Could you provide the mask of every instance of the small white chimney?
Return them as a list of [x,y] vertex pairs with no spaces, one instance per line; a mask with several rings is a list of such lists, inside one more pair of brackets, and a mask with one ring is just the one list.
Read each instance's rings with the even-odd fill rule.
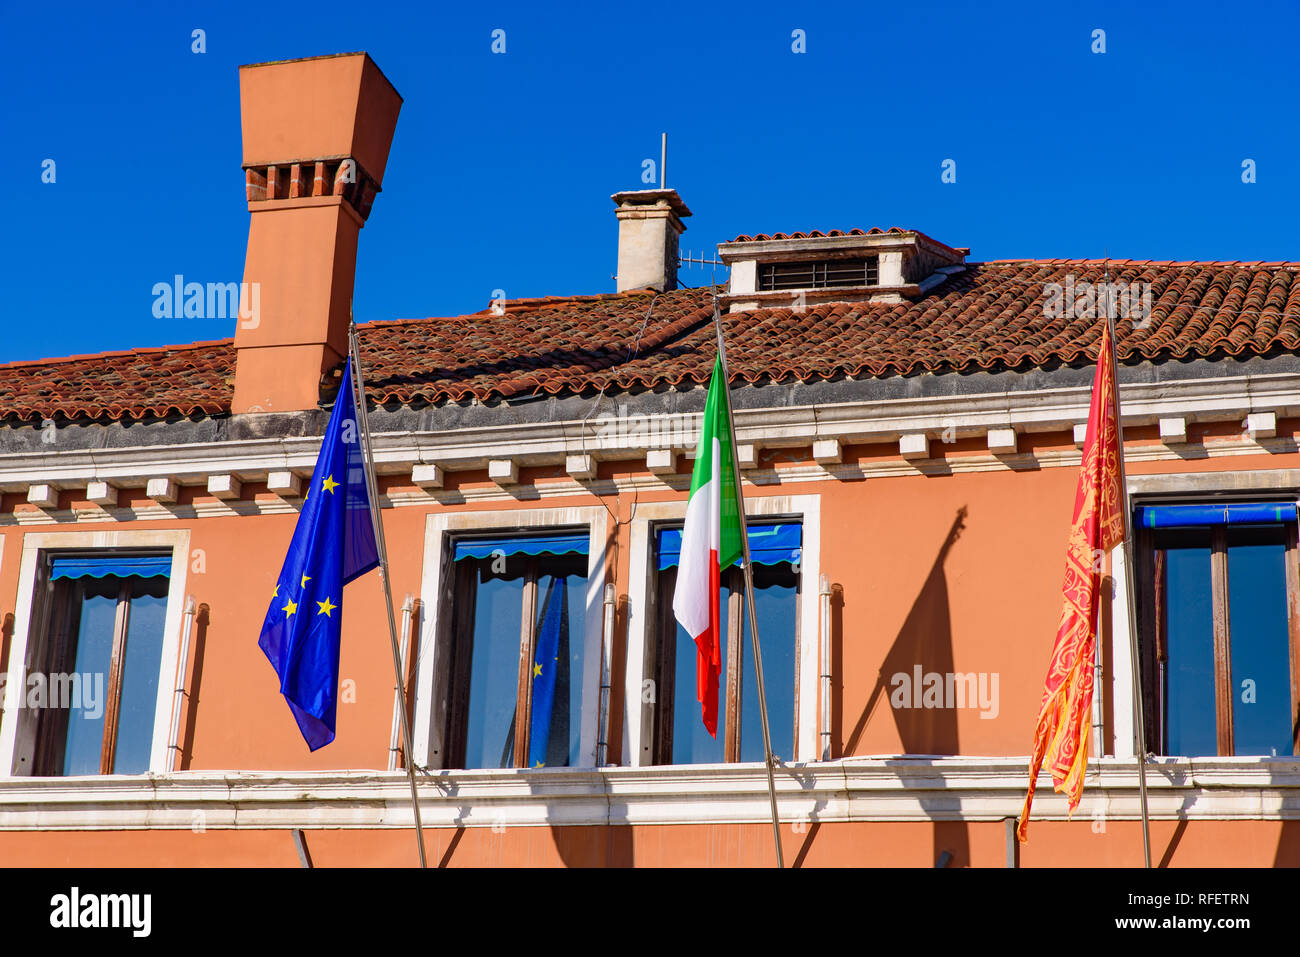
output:
[[611,198],[617,205],[616,215],[619,225],[617,291],[652,288],[662,292],[677,288],[677,271],[680,235],[686,228],[681,218],[690,216],[691,212],[674,189],[649,189],[616,193]]

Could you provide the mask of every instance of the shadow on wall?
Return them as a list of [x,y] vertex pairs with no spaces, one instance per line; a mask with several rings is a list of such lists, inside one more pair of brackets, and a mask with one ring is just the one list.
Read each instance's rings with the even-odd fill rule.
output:
[[[555,848],[565,868],[630,867],[634,865],[632,827],[624,825],[583,826],[550,825],[550,829]],[[429,864],[438,868],[448,868],[454,863],[463,866],[489,866],[502,863],[501,845],[492,846],[493,839],[507,831],[503,828],[485,841],[472,841],[467,855],[457,861],[457,851],[468,830],[464,824],[458,824],[440,855],[436,851],[446,830],[441,828],[426,830],[426,846],[430,853]]]
[[[454,833],[439,861],[436,865],[437,868],[447,868],[450,864],[454,856],[456,849],[465,835],[465,827],[462,825],[457,825]],[[426,833],[426,854],[428,837]]]
[[[10,650],[15,624],[13,613],[8,613],[4,616],[3,623],[0,627],[0,672],[8,667]],[[4,722],[3,697],[4,685],[0,685],[0,727]]]
[[11,643],[15,627],[15,619],[13,613],[6,613],[3,622],[0,626],[0,668],[7,668]]
[[[964,530],[968,510],[965,505],[957,511],[909,613],[884,658],[878,678],[862,712],[844,743],[844,755],[856,754],[867,725],[881,701],[892,712],[904,754],[955,755],[960,753],[956,710],[951,707],[916,707],[921,701],[921,690],[912,688],[918,666],[922,674],[935,673],[946,675],[954,671],[950,607],[944,564],[949,552]],[[932,860],[937,863],[947,853],[945,866],[962,867],[970,865],[969,832],[965,821],[935,821]],[[890,702],[891,692],[896,693],[905,706],[895,708]]]
[[566,867],[630,867],[635,866],[631,827],[626,825],[586,826],[552,826],[551,831],[556,849]]
[[1164,869],[1170,866],[1173,856],[1188,828],[1188,819],[1182,815],[1159,861],[1155,866],[1160,869]]
[[210,610],[208,604],[200,604],[195,615],[192,656],[192,669],[189,682],[185,683],[186,691],[186,704],[185,733],[181,748],[179,770],[188,770],[192,767],[195,730],[198,711],[199,694],[203,671],[208,627],[210,619]]
[[[1272,867],[1300,867],[1300,821],[1287,820],[1282,822],[1272,863]],[[1189,824],[1185,808],[1180,810],[1180,818],[1172,835],[1155,867],[1162,869],[1171,867],[1175,855],[1188,829]],[[1158,847],[1153,847],[1153,852],[1158,851]]]

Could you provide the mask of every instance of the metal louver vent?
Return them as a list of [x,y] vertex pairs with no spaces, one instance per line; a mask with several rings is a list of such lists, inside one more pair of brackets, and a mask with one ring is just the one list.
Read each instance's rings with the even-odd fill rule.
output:
[[776,291],[794,289],[867,286],[878,284],[878,257],[872,256],[855,259],[816,260],[759,263],[759,291]]

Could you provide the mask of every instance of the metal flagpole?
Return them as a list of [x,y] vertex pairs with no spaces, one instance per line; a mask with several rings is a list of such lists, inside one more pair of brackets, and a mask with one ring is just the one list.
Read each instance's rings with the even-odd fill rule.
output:
[[745,511],[734,425],[732,418],[725,347],[721,329],[716,293],[714,299],[714,322],[720,359],[724,378],[723,386],[728,390],[727,408],[733,471],[741,536],[745,593],[754,656],[772,821],[778,868],[784,868],[783,855],[773,771],[773,757],[764,682],[764,678],[752,578],[752,570]]
[[1145,770],[1146,743],[1136,620],[1136,596],[1132,547],[1133,535],[1129,497],[1126,480],[1123,431],[1119,394],[1117,347],[1108,270],[1106,276],[1106,317],[1111,343],[1111,369],[1114,392],[1114,407],[1117,435],[1119,475],[1124,522],[1123,552],[1125,568],[1126,604],[1131,660],[1135,737],[1135,751],[1137,755],[1143,836],[1144,866],[1150,870],[1151,862],[1148,801]]
[[379,509],[377,483],[375,478],[363,380],[355,324],[350,317],[348,333],[353,380],[348,386],[353,389],[354,403],[359,422],[366,481],[372,522],[380,565],[379,570],[385,598],[395,674],[399,688],[402,692],[401,724],[406,754],[406,761],[412,801],[420,865],[423,870],[427,865],[415,773],[412,743],[405,690],[406,684],[402,671],[390,581],[387,551]]

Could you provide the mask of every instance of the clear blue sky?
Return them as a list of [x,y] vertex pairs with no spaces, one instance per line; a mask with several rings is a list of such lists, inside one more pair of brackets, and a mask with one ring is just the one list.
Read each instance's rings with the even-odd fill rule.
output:
[[[511,297],[611,291],[617,251],[611,192],[640,186],[641,160],[658,156],[660,131],[669,133],[668,181],[695,211],[682,245],[699,251],[742,233],[901,225],[972,249],[972,259],[1103,256],[1149,259],[1300,259],[1300,151],[1296,144],[1298,3],[1007,4],[890,2],[701,4],[419,4],[76,3],[51,5],[1,0],[0,69],[5,197],[3,361],[227,337],[234,321],[153,318],[151,286],[178,273],[199,282],[240,279],[249,219],[243,199],[237,65],[358,49],[368,51],[405,98],[381,195],[362,235],[355,302],[358,321],[456,314],[484,308],[496,287]],[[506,29],[506,54],[490,53],[492,29]],[[194,28],[206,30],[207,53],[190,52]],[[1257,161],[1257,183],[1240,182],[1245,158]],[[957,183],[941,183],[941,163],[956,160]],[[56,183],[41,183],[42,160],[56,160]],[[1093,29],[1106,31],[1106,53],[1091,53]],[[807,53],[791,52],[794,29],[805,30]],[[691,286],[708,280],[698,268],[681,274]]]

